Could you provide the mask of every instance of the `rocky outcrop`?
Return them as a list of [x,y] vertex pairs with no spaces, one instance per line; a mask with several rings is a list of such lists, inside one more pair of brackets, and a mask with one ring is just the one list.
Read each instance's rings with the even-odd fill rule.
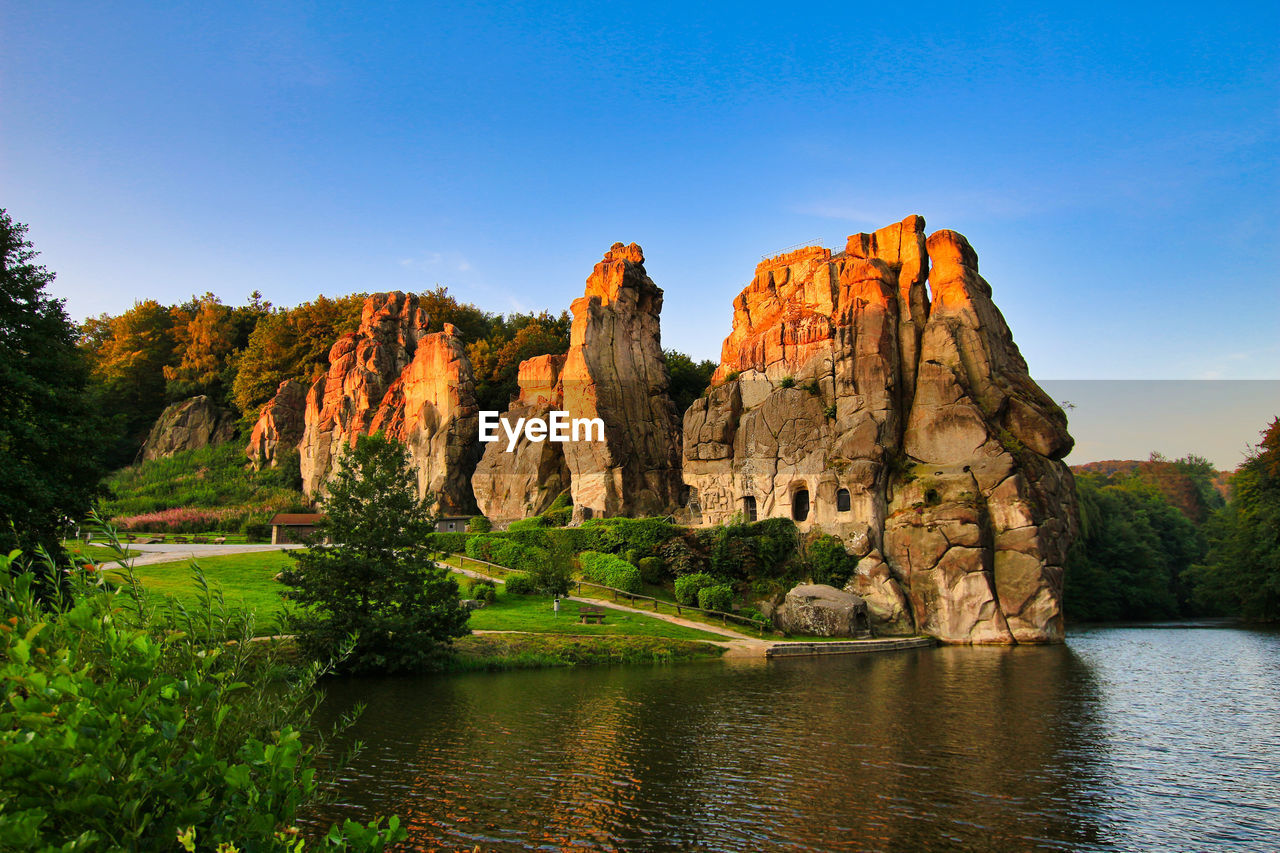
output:
[[344,451],[359,435],[382,431],[406,444],[418,475],[419,494],[436,494],[441,510],[450,514],[474,512],[470,480],[478,453],[474,380],[469,360],[455,329],[449,324],[434,333],[416,295],[393,292],[372,295],[366,300],[359,329],[340,338],[330,350],[329,371],[311,386],[306,401],[303,436],[299,446],[304,491],[310,498],[321,497]]
[[659,318],[664,294],[645,273],[643,252],[638,245],[615,243],[587,279],[584,297],[573,301],[569,352],[564,356],[542,356],[520,364],[520,395],[502,419],[513,425],[519,417],[545,417],[551,409],[567,412],[569,420],[600,420],[604,436],[562,443],[522,441],[509,453],[506,439],[487,445],[473,484],[482,513],[498,521],[519,517],[544,510],[567,484],[571,491],[575,518],[669,514],[681,504],[682,492],[678,419],[668,392],[669,377],[661,348]]
[[307,386],[294,378],[281,383],[272,399],[264,405],[254,426],[246,452],[255,468],[275,467],[279,464],[281,451],[295,450],[304,433]]
[[615,243],[587,278],[585,295],[573,302],[570,347],[559,382],[564,407],[572,418],[601,418],[604,423],[604,440],[565,443],[565,455],[570,473],[575,516],[662,515],[679,507],[683,495],[678,417],[668,392],[670,381],[661,347],[659,318],[664,294],[645,273],[643,252],[638,245]]
[[[514,448],[508,453],[505,426],[498,430],[500,440],[487,444],[472,480],[472,486],[480,511],[491,520],[501,523],[541,513],[569,486],[570,476],[562,444],[549,441],[529,441],[522,432]],[[514,429],[520,418],[547,418],[552,410],[562,409],[562,392],[559,386],[560,374],[566,359],[565,355],[543,355],[521,362],[518,374],[519,395],[500,419]]]
[[140,451],[139,456],[142,462],[170,456],[182,451],[191,450],[228,441],[234,436],[235,420],[231,412],[214,404],[209,397],[202,395],[169,405],[160,415]]
[[977,256],[962,235],[943,230],[926,239],[923,219],[914,216],[878,232],[851,236],[841,254],[813,246],[761,262],[753,280],[734,302],[733,328],[723,347],[712,391],[685,412],[683,462],[694,522],[720,524],[734,514],[793,517],[804,530],[816,525],[842,536],[860,563],[847,588],[864,597],[878,633],[904,633],[919,629],[949,642],[1039,642],[1061,640],[1061,568],[1077,523],[1070,473],[1061,461],[1072,445],[1062,410],[1035,384],[977,267]]
[[860,596],[822,584],[801,584],[790,590],[772,615],[775,626],[786,633],[830,637],[856,637],[868,633],[867,606]]

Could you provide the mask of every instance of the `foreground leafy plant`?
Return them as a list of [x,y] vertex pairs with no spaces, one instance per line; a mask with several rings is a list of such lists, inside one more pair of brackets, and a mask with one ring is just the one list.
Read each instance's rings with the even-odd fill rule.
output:
[[[300,852],[308,845],[294,821],[300,810],[323,793],[313,763],[322,744],[306,743],[301,735],[315,707],[314,683],[323,669],[314,665],[286,681],[274,644],[253,641],[253,617],[227,609],[199,575],[200,604],[192,608],[148,598],[130,574],[119,588],[103,583],[97,565],[67,570],[69,593],[36,599],[36,573],[17,551],[0,558],[0,838],[5,850],[73,851],[209,849]],[[317,842],[323,848],[376,851],[405,836],[394,817],[386,825],[345,822]],[[46,573],[57,571],[47,558],[40,560]]]

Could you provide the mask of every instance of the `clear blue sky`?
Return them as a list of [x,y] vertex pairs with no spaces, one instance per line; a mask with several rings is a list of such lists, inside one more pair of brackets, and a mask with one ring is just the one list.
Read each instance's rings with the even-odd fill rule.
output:
[[839,247],[845,236],[915,214],[968,235],[1035,376],[1046,379],[1280,378],[1280,215],[1280,4],[1071,4],[976,11],[963,4],[581,4],[136,4],[8,3],[0,10],[0,205],[26,223],[74,317],[122,310],[139,297],[174,302],[209,290],[234,303],[256,288],[279,305],[352,290],[425,289],[438,283],[489,310],[565,309],[602,253],[615,239],[643,244],[652,276],[667,292],[663,342],[701,357],[716,357],[730,323],[730,300],[746,284],[760,255],[811,238]]

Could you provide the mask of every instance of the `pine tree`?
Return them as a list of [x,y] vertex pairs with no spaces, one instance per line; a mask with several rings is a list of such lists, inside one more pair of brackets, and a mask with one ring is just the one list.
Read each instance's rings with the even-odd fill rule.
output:
[[60,535],[69,522],[79,521],[87,514],[99,485],[103,448],[101,419],[87,392],[89,369],[83,353],[77,348],[77,329],[65,313],[63,303],[45,293],[55,274],[34,263],[37,253],[26,238],[27,228],[0,210],[0,458],[0,554],[18,548],[30,553],[38,544],[57,554]]
[[394,672],[427,670],[439,665],[452,639],[467,634],[468,612],[461,606],[457,584],[448,571],[437,566],[426,543],[434,527],[433,498],[419,499],[407,452],[401,444],[380,434],[360,437],[341,459],[340,469],[330,485],[321,532],[334,543],[291,553],[297,565],[285,573],[284,582],[292,588],[289,597],[295,604],[289,623],[304,654],[315,660],[328,660],[350,635],[358,635],[355,650],[343,665],[350,672]]

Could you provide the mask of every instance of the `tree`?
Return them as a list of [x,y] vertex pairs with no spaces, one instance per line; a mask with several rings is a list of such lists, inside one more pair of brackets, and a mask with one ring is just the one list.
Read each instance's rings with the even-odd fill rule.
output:
[[104,429],[88,392],[89,367],[77,344],[78,330],[65,313],[63,303],[45,292],[55,275],[33,261],[38,254],[26,238],[27,226],[14,222],[6,211],[0,209],[0,407],[0,484],[0,554],[19,548],[32,553],[38,545],[57,555],[60,536],[68,521],[82,519],[88,512],[100,482]]
[[244,415],[255,418],[262,405],[273,396],[279,384],[287,379],[313,380],[328,368],[328,353],[337,339],[358,327],[365,294],[354,294],[334,300],[320,295],[316,300],[286,310],[266,311],[269,307],[255,301],[247,308],[263,311],[252,330],[243,349],[234,359],[233,402]]
[[1189,610],[1184,577],[1194,562],[1202,558],[1206,546],[1202,535],[1182,512],[1173,505],[1157,487],[1133,477],[1108,478],[1098,474],[1087,473],[1076,476],[1082,532],[1069,555],[1065,583],[1065,611],[1072,620],[1160,619],[1187,615]]
[[211,394],[219,402],[225,402],[225,380],[232,354],[245,342],[236,340],[237,327],[233,320],[233,310],[222,304],[214,294],[207,293],[197,303],[186,323],[175,323],[174,333],[176,365],[163,367],[168,399],[179,400],[201,394]]
[[326,517],[320,529],[337,544],[316,546],[292,554],[297,565],[285,572],[284,581],[291,589],[289,597],[296,605],[288,619],[303,652],[313,660],[328,660],[350,635],[358,635],[355,649],[343,666],[351,672],[421,671],[438,665],[452,639],[467,634],[468,612],[461,606],[457,581],[435,563],[427,543],[434,526],[431,498],[417,498],[416,479],[404,446],[380,433],[359,438],[343,457],[324,507]]
[[174,312],[154,300],[138,301],[125,313],[107,320],[108,331],[104,335],[98,322],[84,330],[86,347],[95,339],[99,341],[95,356],[93,374],[108,405],[119,421],[120,442],[112,453],[111,463],[130,463],[166,403],[166,382],[163,369],[171,364],[174,356]]
[[1232,497],[1227,507],[1215,514],[1208,527],[1211,549],[1205,565],[1196,567],[1193,577],[1197,598],[1203,602],[1257,621],[1280,621],[1280,419],[1274,419],[1263,435],[1262,441],[1239,468],[1232,479]]
[[665,350],[664,354],[670,378],[670,394],[676,409],[677,417],[681,417],[708,386],[712,375],[716,368],[716,364],[709,360],[695,362],[687,355],[674,350]]

